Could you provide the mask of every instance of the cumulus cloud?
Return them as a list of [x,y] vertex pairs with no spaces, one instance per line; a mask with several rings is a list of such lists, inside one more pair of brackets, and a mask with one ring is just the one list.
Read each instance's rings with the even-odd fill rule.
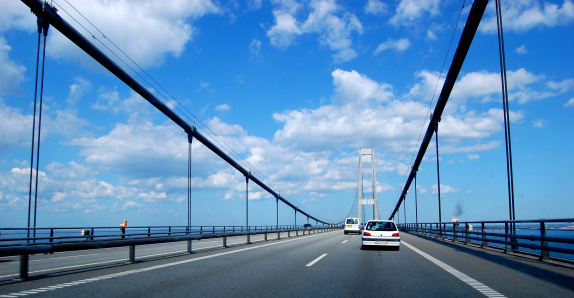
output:
[[26,69],[24,66],[18,64],[10,59],[9,54],[11,48],[8,44],[4,37],[0,36],[0,96],[16,93],[19,89],[20,83],[24,82],[24,73]]
[[26,146],[30,146],[30,140],[32,128],[32,116],[22,115],[20,110],[5,105],[0,98],[0,131],[2,131],[2,136],[0,139],[0,153],[2,153]]
[[383,15],[387,13],[388,8],[387,4],[379,0],[369,0],[366,5],[365,8],[365,12],[368,14],[379,15]]
[[[415,145],[412,140],[416,140],[426,119],[428,108],[423,101],[400,100],[392,91],[392,86],[374,81],[355,71],[345,71],[338,69],[332,72],[336,92],[331,105],[326,105],[314,110],[307,109],[290,111],[274,114],[274,119],[283,124],[283,128],[275,133],[274,142],[306,150],[319,150],[329,148],[348,148],[375,147],[387,152],[412,152]],[[440,127],[441,135],[446,141],[455,142],[451,147],[468,152],[493,149],[499,144],[495,142],[484,144],[477,143],[463,147],[458,142],[471,139],[478,140],[488,137],[502,129],[503,115],[501,110],[495,108],[485,112],[468,111],[462,114],[455,109],[443,115]],[[461,103],[473,96],[472,90],[480,91],[473,86],[466,86],[459,93]],[[412,90],[405,98],[415,97],[413,93],[425,94],[429,88],[419,86],[416,93]],[[511,120],[516,121],[522,118],[522,114],[512,111]],[[459,85],[465,86],[463,77]],[[417,75],[422,77],[431,73]]]
[[19,1],[5,1],[2,5],[2,10],[0,10],[0,34],[12,28],[17,29],[25,30],[29,32],[35,31],[37,30],[36,17],[31,13],[29,8],[25,5]]
[[[509,31],[524,32],[537,27],[551,27],[568,24],[574,20],[574,5],[571,0],[565,0],[562,5],[546,2],[548,1],[528,0],[521,1],[510,1],[502,5],[502,12],[505,31]],[[496,15],[493,4],[491,8],[482,21],[478,29],[482,32],[491,34],[497,32]]]
[[395,14],[391,18],[389,22],[395,26],[411,26],[413,25],[422,18],[428,16],[432,17],[436,16],[440,14],[440,5],[441,1],[437,0],[401,0],[396,9]]
[[568,102],[564,104],[564,107],[573,107],[574,105],[574,98],[570,98]]
[[[574,83],[571,78],[559,82],[549,81],[542,75],[538,75],[521,68],[513,71],[507,71],[507,77],[509,96],[509,100],[524,104],[533,101],[540,100],[562,94],[574,87]],[[501,92],[500,74],[483,71],[465,73],[455,85],[448,102],[456,101],[459,105],[471,99],[478,99],[484,102],[499,100]],[[416,74],[418,81],[411,89],[408,96],[414,98],[429,100],[435,95],[435,101],[438,97],[444,81],[444,75],[439,81],[439,74],[435,72],[431,72],[424,70]]]
[[363,29],[362,25],[355,14],[346,11],[332,0],[316,0],[310,2],[308,8],[311,12],[308,14],[306,20],[304,17],[298,20],[299,11],[305,8],[301,5],[291,1],[273,1],[276,6],[273,12],[275,19],[275,24],[267,31],[267,35],[270,39],[272,45],[284,49],[290,46],[295,40],[297,36],[305,34],[317,34],[319,37],[319,42],[335,52],[332,57],[336,63],[346,62],[356,57],[358,53],[353,49],[351,36],[355,33],[362,34]]
[[[187,0],[175,2],[165,5],[164,1],[154,0],[139,1],[135,0],[128,0],[124,1],[72,1],[75,9],[63,3],[59,14],[71,24],[76,24],[63,10],[72,15],[75,19],[80,21],[91,32],[79,31],[89,39],[93,41],[92,34],[99,42],[93,42],[99,47],[101,42],[112,48],[116,47],[108,43],[111,41],[142,67],[156,66],[161,64],[167,55],[179,56],[189,41],[193,39],[197,29],[193,27],[191,22],[208,14],[217,14],[221,12],[220,8],[210,0],[203,0],[199,1]],[[51,50],[47,53],[53,58],[80,61],[90,64],[92,60],[56,30],[52,30],[47,42]],[[82,13],[97,29],[88,24],[83,18],[75,13],[76,9]]]

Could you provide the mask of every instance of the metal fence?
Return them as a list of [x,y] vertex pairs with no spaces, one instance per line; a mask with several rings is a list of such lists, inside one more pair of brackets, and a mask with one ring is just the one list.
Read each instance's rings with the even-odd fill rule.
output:
[[129,250],[129,263],[135,262],[135,246],[140,245],[187,241],[187,253],[192,253],[192,240],[219,238],[223,241],[222,246],[227,247],[227,237],[247,236],[247,244],[251,244],[250,235],[263,235],[266,242],[269,234],[277,234],[277,239],[281,239],[281,233],[287,233],[287,237],[291,237],[292,233],[296,236],[329,231],[340,227],[319,226],[305,229],[301,226],[274,226],[166,226],[144,227],[87,227],[43,228],[30,229],[24,228],[0,228],[0,256],[20,256],[20,279],[28,279],[28,271],[29,255],[35,254],[92,249],[96,249],[128,246]]
[[401,231],[433,238],[440,239],[487,248],[497,249],[507,253],[525,254],[538,257],[541,261],[553,260],[574,263],[574,218],[566,219],[499,221],[487,221],[436,223],[407,223],[398,225]]

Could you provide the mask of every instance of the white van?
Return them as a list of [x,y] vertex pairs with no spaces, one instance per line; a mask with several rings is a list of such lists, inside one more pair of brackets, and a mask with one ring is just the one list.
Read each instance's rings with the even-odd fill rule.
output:
[[360,225],[359,220],[358,218],[348,218],[345,220],[344,229],[344,234],[353,233],[361,233],[361,229]]

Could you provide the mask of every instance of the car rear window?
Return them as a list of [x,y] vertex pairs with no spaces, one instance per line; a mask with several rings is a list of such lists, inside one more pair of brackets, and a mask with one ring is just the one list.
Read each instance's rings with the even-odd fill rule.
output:
[[358,219],[355,219],[349,218],[346,220],[346,224],[358,224]]
[[396,231],[397,229],[394,223],[392,222],[369,222],[366,229],[368,230],[375,231]]

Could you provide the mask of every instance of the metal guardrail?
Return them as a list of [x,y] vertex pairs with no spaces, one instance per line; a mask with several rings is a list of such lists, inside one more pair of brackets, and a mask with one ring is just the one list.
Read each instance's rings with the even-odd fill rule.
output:
[[[287,237],[291,237],[291,233],[295,231],[295,236],[299,236],[300,231],[303,235],[313,233],[329,231],[340,227],[319,226],[311,229],[304,229],[300,226],[193,226],[189,227],[183,226],[169,226],[165,227],[104,227],[80,228],[76,227],[56,228],[0,228],[0,256],[20,256],[20,279],[28,279],[28,271],[29,255],[34,254],[93,249],[129,246],[129,263],[135,263],[135,246],[140,245],[187,241],[187,253],[192,253],[192,240],[223,238],[223,248],[227,247],[227,237],[247,236],[247,244],[251,244],[250,235],[265,234],[264,240],[268,241],[268,234],[277,233],[277,239],[281,239],[281,233],[287,233]],[[33,233],[34,237],[28,237],[29,233]]]
[[433,238],[447,240],[459,243],[470,244],[484,248],[492,248],[501,250],[506,253],[524,254],[537,256],[539,260],[544,261],[551,260],[574,263],[574,218],[567,219],[551,219],[504,221],[477,221],[469,222],[415,223],[397,224],[401,231]]

